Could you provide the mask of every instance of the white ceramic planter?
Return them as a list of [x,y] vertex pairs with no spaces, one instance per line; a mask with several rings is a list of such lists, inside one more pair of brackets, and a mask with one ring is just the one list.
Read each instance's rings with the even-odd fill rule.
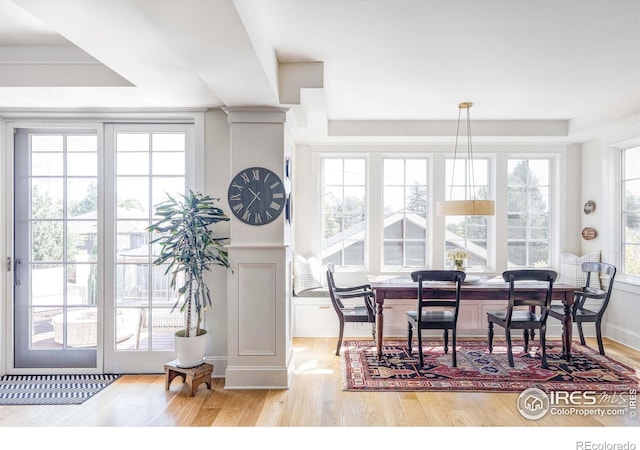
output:
[[206,340],[207,336],[206,331],[201,330],[201,334],[197,336],[187,337],[182,337],[175,334],[176,365],[181,368],[188,368],[197,366],[203,363],[206,352]]

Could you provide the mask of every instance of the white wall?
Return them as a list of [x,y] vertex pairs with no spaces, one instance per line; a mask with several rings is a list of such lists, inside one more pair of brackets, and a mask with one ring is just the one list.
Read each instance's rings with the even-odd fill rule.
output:
[[[603,261],[618,264],[615,245],[616,230],[610,230],[614,204],[616,200],[611,191],[611,173],[615,168],[609,154],[613,150],[598,140],[594,140],[581,144],[570,144],[566,148],[563,172],[558,174],[563,186],[560,204],[557,210],[565,215],[559,222],[557,250],[565,250],[580,254],[601,250]],[[293,196],[297,199],[295,219],[295,250],[304,255],[313,252],[314,229],[318,226],[315,202],[309,200],[319,181],[312,165],[312,152],[348,151],[369,150],[373,148],[383,149],[383,144],[348,147],[335,144],[318,146],[298,145],[295,151],[295,173],[308,175],[297,177]],[[607,337],[640,350],[640,327],[637,318],[640,301],[640,286],[634,285],[617,280],[615,289],[603,332]],[[581,229],[588,226],[598,230],[598,237],[590,242],[581,238]],[[583,214],[583,206],[588,199],[596,202],[596,210],[590,215]],[[406,153],[408,146],[384,144],[384,150]],[[593,326],[585,325],[585,332],[589,337],[594,335]],[[522,146],[513,145],[513,151],[523,150]],[[506,151],[503,143],[500,151]],[[541,142],[540,147],[544,148],[545,144]]]
[[[619,187],[617,175],[619,163],[617,146],[608,144],[598,138],[584,143],[582,147],[582,176],[580,213],[581,217],[581,227],[593,227],[598,233],[597,237],[589,242],[583,239],[581,249],[583,254],[602,250],[602,261],[621,267],[621,257],[618,252],[619,238],[619,230],[615,228],[619,221],[614,219],[619,215]],[[640,349],[640,324],[637,319],[640,308],[640,285],[632,283],[618,272],[614,285],[611,300],[606,313],[603,334],[607,337],[636,349]],[[581,210],[586,200],[594,200],[596,207],[593,213],[587,215]],[[590,332],[593,325],[585,325],[585,332]]]
[[[598,139],[583,144],[581,150],[582,170],[582,182],[580,188],[580,201],[571,208],[574,214],[581,218],[579,232],[585,227],[594,228],[598,233],[595,239],[588,241],[581,238],[579,250],[584,254],[600,251],[604,252],[601,261],[615,263],[609,260],[609,255],[605,254],[608,250],[607,245],[608,231],[604,228],[608,225],[604,219],[608,206],[607,190],[603,189],[604,181],[603,167],[606,158],[604,146]],[[584,204],[589,200],[595,201],[596,209],[589,216],[583,212]]]
[[[220,198],[220,206],[227,215],[231,214],[227,199],[227,190],[230,179],[230,135],[227,114],[220,110],[214,110],[206,113],[205,118],[205,184],[204,193],[216,198]],[[208,331],[207,359],[214,364],[215,375],[223,375],[226,367],[227,343],[227,269],[220,267],[214,267],[212,271],[206,274],[206,281],[211,291],[212,299],[212,307],[205,312],[205,325]],[[229,222],[216,224],[217,235],[229,237]]]

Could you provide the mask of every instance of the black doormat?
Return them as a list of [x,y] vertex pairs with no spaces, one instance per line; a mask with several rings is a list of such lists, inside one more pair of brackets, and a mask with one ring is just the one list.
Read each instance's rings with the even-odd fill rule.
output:
[[87,375],[5,375],[0,378],[0,405],[51,405],[80,404],[92,397],[121,376],[117,374],[89,374]]

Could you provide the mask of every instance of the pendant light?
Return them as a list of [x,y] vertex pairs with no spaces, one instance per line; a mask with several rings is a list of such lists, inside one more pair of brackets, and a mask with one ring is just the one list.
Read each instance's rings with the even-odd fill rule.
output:
[[[459,112],[457,125],[451,186],[450,195],[450,199],[446,201],[441,201],[437,203],[437,215],[442,216],[453,216],[457,215],[468,216],[484,216],[495,215],[495,202],[491,200],[480,200],[475,198],[476,193],[475,184],[473,157],[469,110],[472,105],[472,102],[464,102],[459,104]],[[462,110],[466,110],[467,144],[467,169],[465,172],[465,200],[451,200],[454,182],[455,166],[457,157],[459,136]],[[471,190],[471,194],[469,196],[469,190]],[[471,183],[469,188],[469,180]]]

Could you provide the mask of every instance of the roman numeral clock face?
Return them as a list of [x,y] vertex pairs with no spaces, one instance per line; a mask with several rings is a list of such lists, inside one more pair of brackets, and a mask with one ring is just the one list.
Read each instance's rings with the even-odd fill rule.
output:
[[280,178],[273,171],[260,167],[253,167],[244,170],[237,174],[230,183],[228,191],[228,201],[234,215],[243,222],[252,225],[263,225],[274,221],[283,211],[285,203],[285,188]]

